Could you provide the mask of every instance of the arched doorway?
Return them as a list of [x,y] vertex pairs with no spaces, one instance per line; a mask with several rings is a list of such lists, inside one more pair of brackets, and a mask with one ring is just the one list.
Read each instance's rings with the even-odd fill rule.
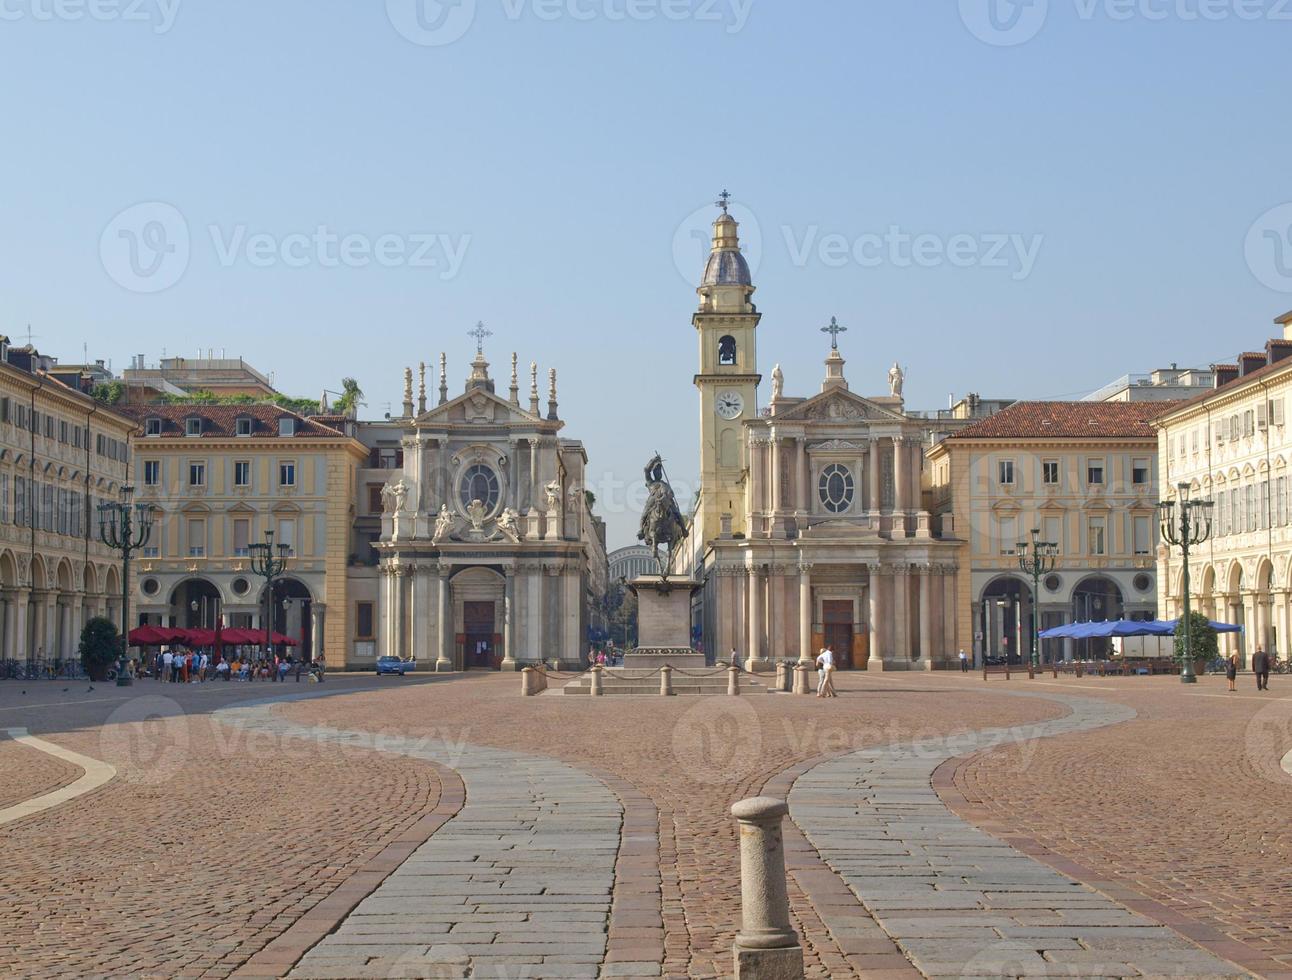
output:
[[1030,652],[1030,639],[1033,628],[1031,590],[1021,579],[1007,576],[992,581],[983,591],[979,604],[979,620],[983,637],[982,651],[988,662],[1024,663]]
[[[1074,588],[1072,596],[1072,621],[1076,623],[1121,620],[1124,616],[1124,602],[1121,590],[1115,582],[1105,576],[1092,576],[1083,580]],[[1076,658],[1083,660],[1106,660],[1112,649],[1111,639],[1106,638],[1076,639],[1074,646]]]
[[454,617],[456,641],[462,653],[462,670],[478,669],[499,670],[503,656],[503,626],[505,579],[495,568],[478,566],[465,569],[453,575],[451,581],[452,612]]
[[222,602],[219,591],[213,583],[203,578],[190,578],[182,581],[173,590],[170,600],[170,625],[182,628],[214,630],[220,619]]
[[[274,580],[272,597],[270,601],[272,630],[296,641],[296,646],[288,650],[288,655],[294,658],[302,658],[308,663],[314,660],[314,647],[312,595],[307,586],[296,578],[284,577]],[[265,591],[262,587],[260,594],[261,628],[264,622]]]

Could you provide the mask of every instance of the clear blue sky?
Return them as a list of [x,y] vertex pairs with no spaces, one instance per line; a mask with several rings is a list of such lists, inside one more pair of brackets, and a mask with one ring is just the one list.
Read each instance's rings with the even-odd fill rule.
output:
[[[851,329],[842,341],[853,389],[883,390],[888,364],[906,364],[908,406],[944,406],[949,394],[1064,397],[1167,362],[1206,363],[1258,346],[1292,303],[1292,272],[1255,274],[1243,249],[1255,222],[1286,232],[1285,212],[1261,218],[1292,199],[1287,60],[1292,13],[1274,2],[1219,7],[1219,20],[1191,16],[1203,0],[1050,0],[1014,10],[1003,0],[990,35],[984,0],[145,0],[127,20],[109,6],[94,17],[51,0],[6,0],[0,8],[0,80],[6,133],[0,158],[0,329],[22,339],[30,322],[38,348],[76,360],[84,344],[118,368],[137,353],[239,353],[274,375],[283,391],[312,396],[354,374],[368,393],[370,415],[399,401],[403,366],[448,350],[453,390],[461,389],[473,343],[465,334],[480,318],[495,332],[487,347],[498,375],[512,350],[559,370],[562,413],[591,456],[593,485],[610,509],[611,545],[629,543],[635,507],[614,501],[609,479],[634,480],[652,450],[664,452],[672,477],[693,481],[697,467],[694,308],[701,256],[687,237],[686,221],[725,187],[755,216],[763,240],[757,272],[761,363],[765,375],[779,360],[791,394],[817,390],[827,340],[817,331],[834,314]],[[273,245],[321,227],[373,243],[389,235],[406,257],[364,267],[328,261],[305,241],[287,240],[294,261],[258,258],[246,238],[265,232]],[[177,281],[132,280],[120,249],[165,244],[178,213],[192,242]],[[908,265],[868,244],[895,226],[901,234],[933,236],[925,265]],[[995,234],[1041,243],[1025,271],[1011,246],[1002,269],[972,259],[987,252]],[[862,258],[837,261],[819,239],[862,244]],[[174,209],[116,214],[151,201]]]

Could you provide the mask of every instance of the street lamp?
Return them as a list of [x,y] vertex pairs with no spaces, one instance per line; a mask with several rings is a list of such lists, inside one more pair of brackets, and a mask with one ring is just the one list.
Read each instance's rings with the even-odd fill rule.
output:
[[253,573],[265,579],[265,652],[268,656],[272,650],[273,588],[274,580],[282,574],[286,568],[291,550],[290,545],[279,543],[276,550],[273,542],[274,530],[266,530],[264,542],[249,545],[250,561]]
[[[1181,671],[1181,682],[1187,684],[1197,683],[1193,667],[1190,594],[1189,549],[1206,541],[1211,531],[1211,514],[1214,503],[1210,500],[1190,500],[1190,486],[1186,481],[1177,484],[1179,512],[1176,511],[1177,501],[1164,500],[1159,503],[1161,518],[1161,532],[1164,539],[1172,545],[1179,546],[1182,551],[1183,620],[1185,632],[1185,655]],[[1198,517],[1192,516],[1196,509]]]
[[105,545],[122,555],[121,655],[118,666],[116,686],[130,686],[133,682],[127,670],[129,619],[129,573],[131,557],[134,552],[143,548],[149,540],[153,524],[152,507],[149,503],[131,503],[134,487],[126,485],[121,488],[121,500],[117,502],[105,502],[98,505],[100,538]]
[[1030,639],[1030,654],[1031,664],[1034,669],[1039,669],[1039,638],[1040,628],[1039,605],[1039,590],[1040,578],[1054,570],[1058,551],[1058,544],[1054,542],[1040,541],[1040,529],[1033,528],[1030,540],[1019,542],[1018,547],[1019,567],[1022,572],[1031,576],[1033,584],[1032,595],[1033,628]]

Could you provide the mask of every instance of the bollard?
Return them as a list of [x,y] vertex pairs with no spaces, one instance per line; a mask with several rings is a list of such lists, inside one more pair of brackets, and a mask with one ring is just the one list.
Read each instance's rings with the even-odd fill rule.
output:
[[728,685],[727,694],[730,696],[736,696],[740,694],[739,681],[739,668],[735,666],[731,666],[728,670]]
[[807,678],[808,672],[807,667],[801,664],[796,664],[793,668],[794,675],[793,682],[792,693],[797,694],[805,694],[809,693],[808,682]]
[[785,980],[804,977],[803,950],[791,924],[787,891],[782,824],[789,807],[783,800],[759,796],[732,805],[732,813],[739,822],[742,909],[741,926],[733,945],[734,972],[737,980]]
[[793,691],[794,669],[794,665],[788,664],[787,663],[781,691],[788,693]]
[[1054,661],[1051,662],[1051,667],[1054,679],[1057,680],[1058,678],[1057,663]]
[[591,672],[591,688],[590,692],[592,696],[603,696],[601,666],[595,666]]
[[535,673],[532,668],[526,667],[521,671],[522,679],[522,696],[526,697],[533,696],[537,693],[537,686]]
[[661,673],[660,692],[661,696],[672,696],[673,694],[671,679],[672,669],[670,665],[666,665],[661,668]]
[[1028,676],[1029,680],[1035,680],[1035,674],[1033,665],[1029,661],[1028,670]]
[[782,661],[777,661],[776,668],[775,682],[773,690],[778,691],[784,691],[787,687],[786,680],[787,668],[787,664]]

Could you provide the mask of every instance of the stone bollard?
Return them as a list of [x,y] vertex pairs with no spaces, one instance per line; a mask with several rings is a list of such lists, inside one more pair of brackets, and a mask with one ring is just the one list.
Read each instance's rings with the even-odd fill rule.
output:
[[536,672],[531,668],[527,667],[522,669],[521,673],[522,677],[522,696],[526,697],[533,696],[537,693],[537,681]]
[[601,666],[595,666],[591,672],[591,685],[590,694],[593,696],[602,696],[603,692]]
[[738,667],[733,666],[728,669],[728,685],[727,694],[730,696],[736,696],[740,694],[739,679],[740,671]]
[[797,694],[804,694],[808,693],[807,668],[801,664],[796,664],[793,668],[793,680],[792,693]]
[[734,973],[737,980],[799,980],[804,976],[803,950],[791,924],[787,891],[782,824],[789,809],[785,801],[768,797],[756,797],[732,805],[732,813],[739,822],[742,912],[741,925],[733,946]]
[[1035,674],[1033,665],[1029,661],[1028,670],[1028,676],[1029,680],[1035,680]]
[[670,665],[666,665],[661,668],[661,673],[660,692],[661,696],[673,696],[671,677],[672,677],[672,669]]
[[786,667],[781,690],[786,693],[792,692],[794,688],[794,682],[796,665],[791,664],[787,664]]

